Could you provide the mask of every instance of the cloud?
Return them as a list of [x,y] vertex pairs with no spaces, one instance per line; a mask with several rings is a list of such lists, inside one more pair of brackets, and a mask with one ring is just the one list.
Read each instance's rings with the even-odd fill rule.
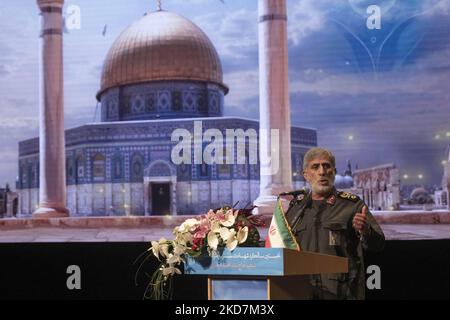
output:
[[[400,73],[396,72],[386,73],[382,75],[382,79],[374,79],[373,74],[366,74],[366,76],[357,76],[350,74],[325,74],[320,70],[314,70],[308,69],[302,72],[296,73],[290,87],[292,92],[311,92],[320,95],[345,94],[351,96],[357,96],[367,94],[401,94],[410,93],[412,94],[420,92],[431,94],[441,94],[445,89],[442,84],[449,79],[449,75],[444,73],[433,73],[435,72],[416,74]],[[312,76],[318,78],[310,80]]]
[[249,53],[252,58],[254,53],[257,52],[258,44],[257,11],[244,8],[236,10],[222,13],[215,12],[197,16],[193,20],[210,38],[217,50],[221,58],[225,60],[230,59],[237,61],[249,58]]
[[257,117],[258,111],[257,99],[259,92],[258,63],[258,34],[257,13],[256,9],[241,8],[222,12],[215,12],[197,16],[193,20],[210,38],[217,50],[222,62],[224,77],[224,81],[230,89],[229,93],[225,98],[225,114],[230,115],[239,115],[253,118]]
[[1,77],[11,74],[11,72],[8,67],[7,65],[0,65],[0,77]]
[[[318,131],[319,144],[335,151],[340,168],[344,167],[347,159],[357,162],[361,168],[394,161],[402,172],[423,171],[427,178],[426,183],[437,183],[442,177],[442,167],[440,163],[450,140],[445,137],[450,128],[447,121],[450,117],[450,93],[447,85],[450,81],[450,53],[448,28],[448,19],[442,19],[436,16],[431,26],[428,21],[420,26],[427,31],[423,40],[414,49],[407,62],[394,69],[381,70],[377,73],[365,71],[355,65],[364,58],[359,56],[349,58],[340,42],[332,39],[333,31],[320,30],[304,38],[298,46],[290,48],[291,105],[294,124],[316,127]],[[396,61],[397,55],[385,55],[386,61]],[[434,137],[438,132],[443,138],[435,141]],[[348,140],[349,135],[355,136],[353,141]]]
[[433,15],[448,15],[450,12],[450,1],[448,0],[423,0],[421,1],[422,9],[421,7],[421,12],[425,12],[426,14]]
[[[0,187],[3,187],[7,182],[13,190],[15,188],[15,184],[16,178],[18,174],[17,153],[17,148],[6,148],[2,149],[2,155],[1,153],[2,160],[0,163]],[[4,142],[3,141],[0,140],[0,142]]]
[[37,12],[37,6],[26,6],[20,10],[20,14],[17,14],[17,9],[13,6],[3,6],[1,10],[0,21],[0,30],[3,30],[0,34],[0,65],[1,69],[8,72],[0,72],[0,79],[4,78],[5,76],[9,78],[15,74],[19,73],[23,70],[23,66],[32,61],[37,54],[38,46],[39,22]]
[[225,109],[229,105],[239,106],[242,108],[247,108],[244,102],[248,100],[259,96],[259,79],[257,70],[246,70],[248,71],[236,72],[230,73],[225,75],[225,82],[229,85],[230,89],[229,94],[225,98]]
[[[447,119],[450,118],[450,96],[419,91],[415,93],[410,92],[366,93],[352,95],[343,93],[336,93],[324,95],[312,92],[302,92],[292,95],[291,104],[292,123],[309,127],[313,126],[318,129],[319,144],[330,148],[338,153],[340,159],[350,159],[359,163],[360,168],[394,161],[402,169],[414,166],[426,170],[429,181],[438,181],[442,173],[439,162],[434,158],[439,158],[446,147],[446,132],[450,130]],[[437,133],[441,134],[442,139],[438,141],[433,138]],[[352,141],[348,140],[349,135],[355,136]]]
[[13,187],[17,173],[18,142],[38,134],[38,67],[36,63],[38,55],[38,48],[39,20],[37,5],[23,6],[17,11],[17,3],[11,3],[2,7],[0,21],[0,66],[0,143],[1,147],[0,176],[0,186],[7,182]]
[[289,1],[287,10],[288,16],[288,38],[295,47],[307,36],[325,27],[326,15],[330,8],[330,4],[329,1],[317,0],[304,0],[302,1],[294,1],[296,2]]
[[36,128],[38,124],[38,120],[37,117],[32,117],[28,116],[24,117],[5,117],[3,116],[0,120],[0,127],[2,131],[8,131],[8,132],[12,129],[18,129],[18,130],[26,128]]

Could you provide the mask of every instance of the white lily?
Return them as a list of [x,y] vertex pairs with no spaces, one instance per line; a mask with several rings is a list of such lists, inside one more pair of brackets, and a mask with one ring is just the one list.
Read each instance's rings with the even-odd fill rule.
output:
[[[164,238],[162,238],[158,241],[151,241],[152,247],[151,249],[154,255],[159,259],[161,255],[166,253],[166,248],[168,252],[168,247],[166,243],[168,241]],[[167,248],[165,247],[166,245],[167,247]]]
[[153,255],[159,259],[159,242],[157,241],[151,241],[151,250],[153,253]]
[[181,255],[185,254],[186,249],[185,246],[177,243],[174,243],[174,247],[173,251],[175,255]]
[[178,233],[176,236],[176,237],[175,241],[180,244],[184,246],[187,246],[187,244],[192,242],[193,240],[193,236],[191,233],[187,232],[185,233]]
[[207,238],[208,246],[214,250],[217,250],[217,247],[219,243],[219,241],[218,237],[216,233],[212,231],[211,230],[208,234]]
[[167,260],[167,263],[170,265],[181,264],[179,263],[183,262],[182,257],[181,259],[180,255],[174,254],[170,254]]
[[179,229],[182,232],[192,231],[193,227],[194,227],[200,223],[197,219],[191,218],[189,219],[188,219],[184,222],[181,225]]
[[226,247],[231,251],[232,251],[237,247],[238,243],[238,241],[236,237],[236,231],[233,229],[231,229],[227,239],[226,242]]
[[213,221],[211,224],[211,231],[216,233],[220,232],[220,227],[221,229],[220,222],[218,221]]
[[188,245],[187,244],[183,236],[181,235],[177,235],[175,239],[175,240],[177,243],[178,244],[184,246]]
[[221,222],[222,226],[229,227],[233,226],[235,222],[236,216],[236,214],[234,214],[232,208],[225,213],[225,217],[223,218],[226,220]]
[[171,275],[171,276],[175,274],[181,274],[181,271],[177,268],[173,266],[168,266],[170,267],[166,267],[162,269],[163,275],[166,276]]
[[239,243],[240,244],[244,243],[247,239],[248,235],[248,227],[246,226],[242,228],[238,231],[238,232],[236,237]]
[[230,234],[230,229],[226,228],[227,227],[222,227],[219,232],[220,236],[223,240],[225,242],[226,242]]
[[169,245],[167,243],[163,243],[161,244],[160,242],[159,249],[159,254],[163,257],[165,258],[169,256]]

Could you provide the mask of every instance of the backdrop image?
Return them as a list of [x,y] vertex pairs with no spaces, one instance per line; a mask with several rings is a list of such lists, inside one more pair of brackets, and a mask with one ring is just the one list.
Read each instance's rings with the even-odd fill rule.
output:
[[[386,251],[365,256],[369,265],[379,265],[388,284],[380,291],[367,291],[367,298],[443,297],[449,278],[437,270],[433,287],[426,281],[418,282],[417,289],[408,287],[411,275],[433,273],[428,264],[449,266],[450,259],[444,249],[450,238],[450,60],[450,0],[280,0],[266,6],[271,1],[201,0],[124,1],[120,0],[20,0],[0,3],[0,115],[0,252],[11,259],[5,267],[18,277],[22,269],[13,261],[31,262],[24,252],[42,249],[45,257],[37,269],[44,275],[57,255],[62,257],[56,273],[64,280],[68,264],[90,264],[101,270],[104,262],[119,258],[119,252],[138,255],[155,240],[174,238],[173,230],[188,219],[208,213],[210,209],[233,206],[237,209],[256,208],[260,244],[268,237],[276,194],[310,187],[302,174],[305,153],[314,146],[328,149],[336,156],[335,188],[364,202],[386,236]],[[100,253],[85,256],[82,263],[60,254],[66,246],[75,253],[95,242]],[[98,298],[108,293],[117,298],[105,281],[105,291],[85,293],[85,298]],[[121,292],[133,298],[143,293],[143,288],[125,289],[126,283]],[[134,273],[136,266],[128,259],[119,270]],[[408,275],[397,275],[402,264],[415,265]],[[115,243],[119,251],[109,256],[108,243]],[[263,155],[268,150],[273,158],[268,165]],[[66,286],[48,291],[48,297],[59,290],[65,292]],[[185,298],[190,294],[180,289],[177,298]],[[276,12],[285,4],[286,14]],[[156,260],[151,262],[150,270],[156,268]],[[411,258],[410,252],[423,252]],[[203,292],[195,298],[207,298]]]

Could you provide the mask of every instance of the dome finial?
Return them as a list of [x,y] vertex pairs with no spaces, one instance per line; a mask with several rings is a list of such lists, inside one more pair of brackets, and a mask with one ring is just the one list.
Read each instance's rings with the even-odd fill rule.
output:
[[162,1],[161,0],[157,0],[157,11],[161,11],[162,9],[162,2],[161,4]]

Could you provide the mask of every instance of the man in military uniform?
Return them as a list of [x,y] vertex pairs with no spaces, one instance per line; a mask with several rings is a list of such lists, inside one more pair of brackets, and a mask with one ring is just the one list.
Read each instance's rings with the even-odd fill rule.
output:
[[306,153],[303,164],[303,174],[312,190],[301,190],[287,193],[294,196],[286,213],[286,218],[302,250],[346,257],[349,261],[349,274],[325,274],[312,276],[311,281],[314,288],[312,299],[364,299],[365,293],[365,272],[363,260],[363,250],[381,251],[384,246],[384,234],[365,204],[359,197],[350,193],[337,191],[334,186],[336,172],[335,163],[335,158],[330,151],[320,148],[313,148]]

